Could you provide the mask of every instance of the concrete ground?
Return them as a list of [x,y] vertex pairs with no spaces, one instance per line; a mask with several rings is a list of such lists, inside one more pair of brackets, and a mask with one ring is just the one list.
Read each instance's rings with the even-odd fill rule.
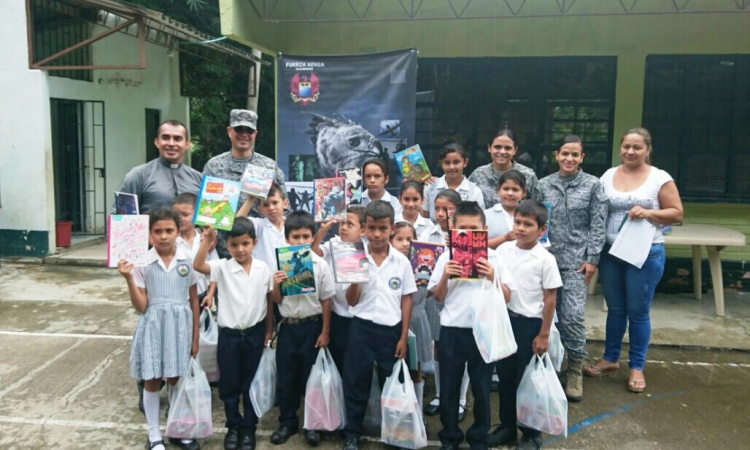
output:
[[[0,269],[0,306],[3,318],[0,327],[0,449],[73,449],[98,448],[119,449],[142,448],[147,435],[144,416],[137,409],[135,385],[128,375],[129,344],[137,317],[130,306],[124,281],[114,270],[58,265],[29,265],[4,263]],[[627,371],[624,367],[617,377],[598,380],[585,379],[585,402],[569,405],[568,437],[546,437],[546,448],[563,449],[750,449],[750,341],[747,334],[750,311],[750,299],[741,294],[727,292],[727,318],[715,317],[711,291],[700,303],[687,295],[657,296],[653,306],[654,345],[649,352],[646,371],[648,392],[637,396],[626,391]],[[606,315],[601,310],[601,296],[593,296],[587,310],[590,339],[602,339]],[[222,404],[214,392],[214,435],[202,441],[203,449],[221,449],[224,435]],[[276,410],[261,420],[257,447],[262,450],[274,447],[267,439],[276,425]],[[436,417],[427,417],[430,446],[440,446],[436,436],[441,427]],[[321,449],[340,449],[340,439],[332,436],[321,445]],[[285,448],[306,448],[300,434],[285,444]],[[593,341],[588,348],[592,358],[601,355],[602,344]],[[385,448],[373,438],[362,445],[364,449]],[[497,422],[497,394],[493,394],[493,422]],[[430,378],[425,396],[430,399],[434,388]],[[472,422],[471,412],[462,426],[465,430]]]

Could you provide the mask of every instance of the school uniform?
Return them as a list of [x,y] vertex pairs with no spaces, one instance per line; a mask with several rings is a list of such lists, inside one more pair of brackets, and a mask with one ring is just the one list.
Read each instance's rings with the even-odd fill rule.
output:
[[[472,324],[471,299],[481,294],[485,281],[449,280],[443,309],[440,315],[441,329],[441,343],[438,350],[440,365],[440,417],[443,428],[438,434],[442,445],[457,447],[463,442],[464,435],[458,425],[459,403],[459,394],[465,366],[468,371],[474,402],[473,410],[474,422],[466,433],[466,439],[473,450],[487,450],[487,436],[491,423],[490,400],[490,383],[494,364],[485,363],[474,340]],[[496,251],[489,249],[487,258],[495,270],[495,280],[505,284],[512,292],[515,288],[514,280],[510,270]],[[443,276],[446,263],[451,259],[449,253],[443,253],[438,259],[427,289],[433,291]]]
[[279,421],[281,426],[295,432],[299,429],[299,420],[297,413],[300,406],[300,395],[304,392],[311,369],[316,360],[318,349],[314,348],[322,329],[322,315],[323,311],[321,301],[331,299],[335,294],[335,286],[332,272],[326,261],[311,252],[312,256],[316,293],[284,297],[278,307],[282,318],[279,328],[277,348],[277,389],[280,410]]
[[[428,186],[425,192],[425,201],[423,205],[423,210],[429,212],[429,216],[432,221],[436,221],[435,214],[435,197],[442,191],[449,188],[444,175],[435,181],[432,185]],[[484,198],[481,190],[478,185],[471,181],[465,176],[462,181],[455,190],[460,196],[462,201],[476,201],[480,206],[484,206]]]
[[[541,330],[544,305],[543,297],[545,289],[559,289],[562,284],[555,257],[538,243],[530,250],[519,249],[514,240],[501,245],[497,250],[511,270],[517,288],[512,294],[508,307],[510,319],[518,349],[516,353],[498,362],[497,367],[498,376],[501,381],[499,388],[501,428],[516,427],[516,393],[525,369],[533,356],[532,343]],[[521,431],[527,437],[538,437],[542,432],[522,426]]]
[[[328,348],[340,374],[343,372],[344,359],[348,340],[348,335],[352,317],[346,297],[346,291],[351,283],[335,283],[335,294],[332,300],[331,307],[331,315],[329,336],[330,340]],[[336,236],[320,247],[323,254],[322,258],[333,268],[332,261],[331,242],[337,241],[341,241],[340,236]]]
[[[416,231],[416,235],[418,236],[425,231],[433,227],[434,223],[430,220],[424,217],[418,213],[416,221],[412,224]],[[401,221],[411,223],[411,222],[404,218],[403,213],[400,213],[395,215],[394,223]]]
[[353,317],[349,331],[349,341],[344,364],[343,378],[346,413],[346,424],[344,430],[345,438],[359,438],[363,432],[363,421],[371,388],[373,363],[377,361],[379,383],[382,387],[385,380],[391,373],[396,360],[394,355],[397,344],[401,337],[402,323],[401,297],[405,295],[410,295],[417,291],[410,261],[402,254],[389,245],[389,253],[378,267],[366,248],[370,281],[362,286],[358,304],[349,308]]
[[[217,352],[217,360],[220,373],[219,386],[219,396],[224,404],[226,417],[226,427],[232,429],[245,428],[251,433],[255,432],[258,420],[249,396],[249,389],[260,361],[265,343],[265,319],[267,312],[267,293],[273,289],[273,280],[271,271],[264,261],[253,258],[248,274],[235,259],[221,259],[208,262],[211,272],[211,281],[217,282],[217,288],[222,294],[217,310],[217,322],[219,329]],[[240,395],[243,401],[244,417],[239,412]]]
[[504,209],[501,203],[499,203],[490,208],[484,210],[488,233],[488,238],[490,239],[503,236],[512,231],[514,223],[514,216]]
[[[177,237],[176,242],[177,247],[182,249],[186,254],[191,256],[194,260],[202,242],[202,234],[198,228],[194,229],[195,234],[192,245],[191,247],[187,241],[180,236]],[[206,295],[210,282],[210,276],[206,275],[198,274],[197,292],[200,300]],[[218,255],[215,248],[207,254],[206,261],[218,260]]]
[[[402,207],[397,197],[391,195],[387,190],[384,190],[383,196],[379,199],[381,200],[390,203],[394,210],[394,215],[398,215],[402,213]],[[362,206],[367,206],[371,201],[369,194],[369,190],[365,189],[362,193]]]
[[280,230],[273,225],[270,220],[264,217],[262,218],[248,217],[252,222],[255,228],[257,240],[257,244],[253,250],[252,255],[254,259],[258,259],[266,263],[272,272],[277,270],[277,266],[276,248],[287,246],[283,223]]
[[[434,297],[428,296],[425,301],[425,309],[430,328],[430,334],[433,341],[440,341],[440,313],[443,308],[443,303],[435,301]],[[446,240],[445,238],[446,234],[442,229],[440,225],[436,223],[432,228],[425,230],[422,234],[418,235],[418,241],[440,243],[445,244]],[[425,292],[426,295],[427,288],[422,288]]]
[[148,253],[147,265],[143,267],[134,267],[132,271],[134,281],[137,287],[145,289],[148,301],[145,312],[139,317],[131,346],[130,365],[131,376],[139,380],[146,380],[177,377],[184,376],[187,372],[190,360],[193,335],[193,316],[189,301],[189,288],[198,282],[198,276],[193,267],[192,259],[178,247],[167,268],[155,248],[151,248]]

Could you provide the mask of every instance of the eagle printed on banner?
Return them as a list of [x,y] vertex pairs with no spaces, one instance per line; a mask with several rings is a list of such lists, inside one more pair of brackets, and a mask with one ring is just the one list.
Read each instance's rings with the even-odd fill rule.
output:
[[310,73],[309,77],[304,74],[301,77],[299,73],[295,73],[290,82],[290,96],[295,103],[302,103],[303,106],[311,102],[315,102],[319,97],[319,79],[314,73]]

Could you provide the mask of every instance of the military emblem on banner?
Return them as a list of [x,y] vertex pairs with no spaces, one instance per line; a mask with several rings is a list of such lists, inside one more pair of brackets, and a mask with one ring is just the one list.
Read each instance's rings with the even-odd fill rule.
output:
[[309,77],[305,74],[301,75],[297,72],[292,78],[290,84],[290,93],[291,97],[294,102],[301,102],[304,106],[308,103],[317,101],[320,95],[319,88],[319,79],[314,73],[310,73]]

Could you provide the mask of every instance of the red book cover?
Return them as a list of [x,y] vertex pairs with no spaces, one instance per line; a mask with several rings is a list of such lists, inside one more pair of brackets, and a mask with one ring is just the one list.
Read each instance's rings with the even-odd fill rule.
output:
[[450,254],[451,260],[457,261],[461,266],[462,270],[460,276],[452,278],[463,279],[480,279],[482,278],[477,269],[477,259],[482,258],[487,259],[488,251],[488,238],[486,230],[472,230],[454,229],[450,231]]

